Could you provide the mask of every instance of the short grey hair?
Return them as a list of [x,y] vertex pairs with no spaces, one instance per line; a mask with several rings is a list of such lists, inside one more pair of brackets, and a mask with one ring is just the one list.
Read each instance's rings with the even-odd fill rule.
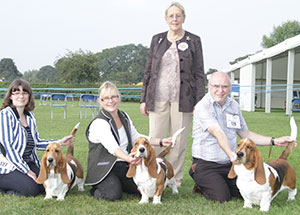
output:
[[173,6],[175,6],[179,8],[182,12],[184,19],[186,16],[185,9],[184,8],[180,3],[176,2],[172,2],[168,8],[167,8],[165,12],[165,15],[166,17],[169,9],[170,8]]

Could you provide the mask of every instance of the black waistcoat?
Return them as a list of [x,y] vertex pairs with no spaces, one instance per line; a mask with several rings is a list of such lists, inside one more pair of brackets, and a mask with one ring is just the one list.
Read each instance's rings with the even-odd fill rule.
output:
[[[106,148],[100,143],[94,143],[89,140],[89,147],[88,162],[87,173],[85,183],[87,185],[94,185],[100,183],[107,175],[111,170],[115,163],[117,158],[108,152]],[[89,130],[90,126],[94,120],[99,118],[107,121],[110,125],[112,134],[113,134],[118,144],[120,144],[120,140],[117,127],[111,115],[106,111],[102,109],[98,115],[88,126],[86,132],[86,137],[90,136],[89,135]],[[129,153],[131,151],[132,147],[130,122],[125,112],[119,110],[118,113],[123,126],[124,126],[128,140],[127,152]],[[101,128],[99,128],[99,132],[101,132]],[[105,135],[107,134],[102,134]]]

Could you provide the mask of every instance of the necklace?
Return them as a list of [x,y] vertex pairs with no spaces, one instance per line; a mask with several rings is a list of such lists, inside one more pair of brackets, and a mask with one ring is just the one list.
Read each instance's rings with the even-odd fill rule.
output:
[[184,36],[185,31],[183,30],[181,31],[177,34],[171,34],[170,31],[169,31],[167,36],[170,42],[171,41],[173,43],[174,43],[179,40],[182,39],[183,35]]

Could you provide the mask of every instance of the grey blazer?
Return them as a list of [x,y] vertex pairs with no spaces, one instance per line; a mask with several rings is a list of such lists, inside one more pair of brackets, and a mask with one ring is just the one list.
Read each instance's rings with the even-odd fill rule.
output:
[[[185,30],[185,36],[180,40],[176,42],[180,61],[180,84],[179,107],[179,112],[192,112],[194,107],[197,103],[205,94],[205,80],[202,49],[202,46],[200,37]],[[161,61],[164,54],[169,48],[171,46],[171,42],[167,38],[167,32],[164,32],[153,36],[147,61],[144,76],[140,102],[146,102],[146,109],[150,111],[154,111],[155,93],[156,84]],[[183,49],[178,48],[178,44],[185,44],[185,48]]]

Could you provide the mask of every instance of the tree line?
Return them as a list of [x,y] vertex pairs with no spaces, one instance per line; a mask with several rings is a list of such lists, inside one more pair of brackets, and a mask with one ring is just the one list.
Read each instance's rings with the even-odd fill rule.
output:
[[37,70],[33,70],[27,71],[23,74],[18,71],[12,59],[8,58],[4,58],[0,60],[0,78],[4,81],[11,81],[18,77],[22,77],[23,78],[31,83],[38,83],[42,82],[47,83],[61,83],[82,84],[97,83],[109,80],[113,80],[119,84],[134,84],[142,81],[147,57],[148,55],[148,48],[140,44],[138,45],[131,44],[127,45],[119,46],[112,48],[106,49],[101,52],[95,53],[88,51],[79,50],[74,52],[69,51],[65,56],[59,59],[54,63],[54,67],[49,65],[44,66]]
[[[129,44],[127,45],[119,46],[112,48],[106,49],[101,52],[95,53],[88,51],[79,50],[74,52],[69,51],[65,56],[59,59],[54,63],[54,67],[49,65],[44,66],[37,70],[31,70],[23,73],[19,72],[12,59],[8,58],[4,58],[0,60],[0,80],[10,82],[18,77],[22,77],[32,83],[53,83],[84,84],[97,83],[109,80],[113,80],[118,84],[134,84],[142,81],[146,62],[148,54],[148,48],[140,44],[139,45]],[[268,48],[277,44],[287,39],[300,34],[300,22],[296,21],[288,21],[276,27],[275,27],[269,36],[263,34],[261,46],[264,48]],[[229,64],[233,64],[246,58],[252,54],[249,54],[235,59]],[[216,69],[209,68],[207,74],[216,71]]]

